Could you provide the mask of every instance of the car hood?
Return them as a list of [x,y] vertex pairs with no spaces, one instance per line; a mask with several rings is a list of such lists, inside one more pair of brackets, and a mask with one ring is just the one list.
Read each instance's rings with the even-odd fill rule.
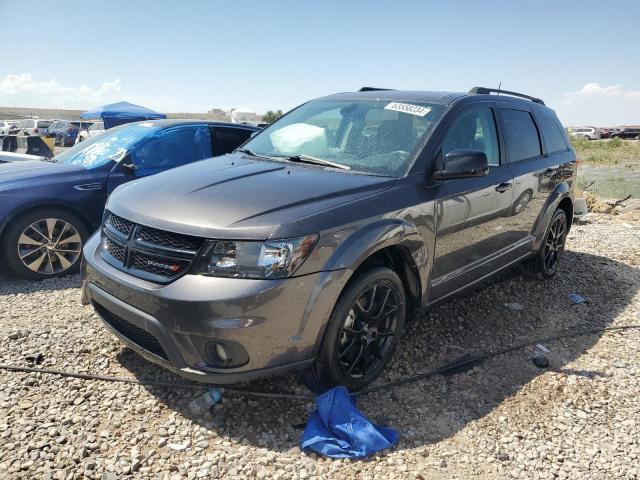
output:
[[31,184],[42,185],[42,181],[46,179],[52,179],[58,177],[62,177],[69,179],[86,176],[87,172],[84,168],[77,166],[72,166],[42,161],[25,160],[16,162],[4,163],[0,163],[0,192],[5,187],[16,184],[22,185]]
[[331,208],[383,190],[392,186],[397,180],[393,178],[344,173],[319,167],[282,162],[251,159],[238,153],[205,160],[120,186],[110,197],[106,207],[113,213],[140,224],[184,234],[216,238],[265,240],[282,224],[298,222],[300,235],[306,234],[303,218],[325,210],[329,216]]
[[32,155],[28,154],[16,153],[2,151],[0,154],[0,163],[14,162],[19,161],[27,161],[31,160],[42,161],[46,159],[45,157],[41,156]]

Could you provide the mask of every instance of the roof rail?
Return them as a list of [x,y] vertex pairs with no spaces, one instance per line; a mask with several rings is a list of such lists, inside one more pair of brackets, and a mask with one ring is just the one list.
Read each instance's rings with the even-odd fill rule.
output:
[[504,94],[517,97],[524,98],[539,104],[545,105],[544,101],[538,98],[515,92],[504,90],[491,88],[481,87],[473,87],[468,93],[471,95],[489,94],[493,93]]
[[378,91],[386,91],[393,90],[388,88],[369,87],[363,87],[359,89],[359,92]]

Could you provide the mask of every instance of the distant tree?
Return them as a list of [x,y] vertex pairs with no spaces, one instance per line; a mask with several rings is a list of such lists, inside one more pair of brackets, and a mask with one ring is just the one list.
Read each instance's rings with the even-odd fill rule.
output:
[[271,123],[273,122],[283,115],[283,113],[280,109],[275,112],[274,112],[270,110],[266,112],[266,114],[262,116],[262,121],[266,123]]

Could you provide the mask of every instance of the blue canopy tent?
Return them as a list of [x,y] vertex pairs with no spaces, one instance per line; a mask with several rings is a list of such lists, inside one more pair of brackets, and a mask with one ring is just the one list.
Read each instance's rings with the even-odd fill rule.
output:
[[144,120],[157,119],[165,119],[167,115],[136,105],[124,101],[102,106],[84,112],[79,116],[83,119],[103,119],[105,130],[122,124]]

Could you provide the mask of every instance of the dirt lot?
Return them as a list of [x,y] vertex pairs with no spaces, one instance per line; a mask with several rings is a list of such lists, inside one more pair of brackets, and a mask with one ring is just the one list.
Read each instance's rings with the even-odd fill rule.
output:
[[[194,418],[186,407],[194,392],[0,371],[0,477],[15,478],[246,478],[411,478],[435,479],[470,478],[587,478],[591,479],[638,478],[640,471],[640,330],[584,336],[546,343],[552,351],[550,369],[538,370],[529,359],[531,352],[521,350],[489,360],[464,373],[432,379],[361,398],[358,405],[374,420],[397,429],[401,438],[396,448],[365,461],[331,461],[300,452],[298,442],[311,402],[251,400],[226,395],[222,404],[203,418]],[[572,230],[562,272],[555,280],[545,283],[524,279],[515,271],[476,292],[443,305],[409,323],[403,344],[383,381],[427,370],[466,354],[476,354],[571,329],[640,323],[640,218],[593,215]],[[175,382],[178,378],[148,363],[120,345],[106,332],[90,309],[79,304],[78,277],[34,283],[0,277],[0,363],[27,365],[26,356],[38,351],[44,355],[43,367]],[[291,375],[252,384],[253,389],[303,392]],[[574,291],[589,300],[586,305],[573,305],[567,297]],[[516,311],[504,305],[515,301],[524,308]]]

